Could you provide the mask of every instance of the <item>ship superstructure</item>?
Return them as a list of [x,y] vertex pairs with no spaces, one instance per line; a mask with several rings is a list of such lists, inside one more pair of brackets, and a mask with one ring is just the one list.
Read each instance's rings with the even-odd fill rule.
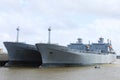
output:
[[113,47],[112,49],[111,40],[109,43],[109,41],[106,43],[104,43],[104,38],[99,38],[98,43],[94,43],[90,44],[91,43],[87,44],[83,44],[82,41],[82,40],[80,37],[76,43],[71,43],[67,46],[71,49],[76,49],[82,51],[96,52],[103,53],[107,53],[114,52]]

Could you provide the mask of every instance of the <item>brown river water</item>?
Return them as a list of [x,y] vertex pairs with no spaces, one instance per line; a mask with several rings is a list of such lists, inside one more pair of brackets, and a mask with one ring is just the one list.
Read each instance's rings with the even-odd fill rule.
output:
[[89,66],[73,67],[46,67],[32,68],[16,67],[0,67],[0,80],[120,80],[120,60],[117,60],[115,63],[111,64],[109,64],[99,65],[100,68],[95,68],[95,66]]

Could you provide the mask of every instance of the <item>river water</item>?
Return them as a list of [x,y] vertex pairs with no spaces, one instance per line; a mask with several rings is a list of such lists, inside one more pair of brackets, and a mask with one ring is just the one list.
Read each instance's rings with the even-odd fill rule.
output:
[[89,66],[73,67],[45,67],[33,68],[15,67],[0,67],[0,80],[120,80],[120,60],[116,60],[118,61],[112,64],[99,65],[100,67],[101,68],[96,68],[93,66]]

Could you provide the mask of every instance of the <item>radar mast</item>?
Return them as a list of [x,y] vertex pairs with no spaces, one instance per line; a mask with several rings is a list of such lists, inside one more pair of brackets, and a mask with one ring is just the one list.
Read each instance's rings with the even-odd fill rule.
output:
[[20,32],[19,25],[16,29],[17,31],[17,35],[16,42],[19,42],[19,30]]

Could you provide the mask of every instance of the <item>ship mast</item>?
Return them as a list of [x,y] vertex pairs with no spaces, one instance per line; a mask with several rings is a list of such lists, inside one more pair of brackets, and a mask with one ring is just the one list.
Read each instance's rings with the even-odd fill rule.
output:
[[48,44],[50,44],[50,40],[51,34],[51,27],[49,27],[48,30]]
[[20,32],[19,25],[16,29],[17,31],[17,35],[16,42],[19,42],[19,30]]

